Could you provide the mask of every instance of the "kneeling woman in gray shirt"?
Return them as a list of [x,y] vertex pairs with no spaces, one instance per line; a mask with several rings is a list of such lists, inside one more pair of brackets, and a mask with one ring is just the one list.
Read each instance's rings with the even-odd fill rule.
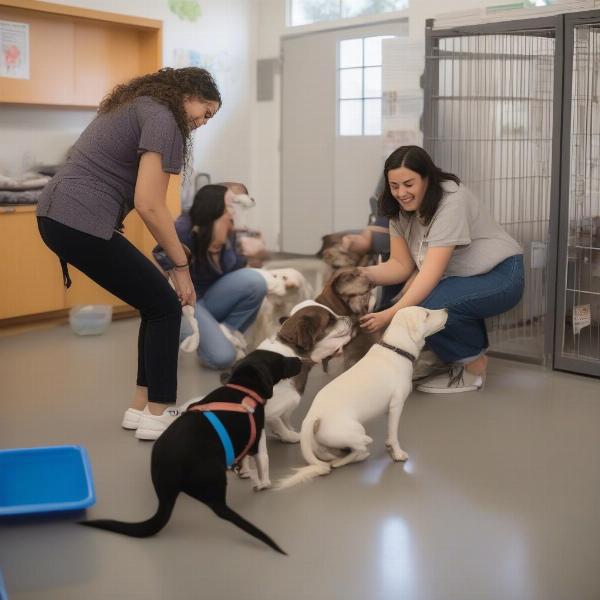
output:
[[[154,440],[179,413],[173,405],[176,401],[178,348],[182,305],[194,306],[196,300],[185,253],[176,233],[173,220],[166,205],[166,193],[171,173],[179,173],[187,158],[193,130],[205,124],[221,106],[221,96],[209,72],[199,68],[190,67],[181,69],[165,68],[118,86],[101,102],[97,116],[76,141],[65,163],[44,190],[37,208],[39,230],[45,244],[60,257],[66,287],[70,285],[67,264],[73,265],[105,289],[140,311],[141,319],[138,341],[137,388],[130,408],[126,411],[122,425],[128,429],[136,429],[136,438]],[[170,273],[175,291],[151,261],[121,234],[123,218],[134,208],[174,265]]]
[[427,346],[441,361],[449,366],[447,373],[428,380],[416,388],[431,393],[448,393],[477,390],[483,388],[487,363],[485,353],[489,343],[484,319],[504,313],[514,307],[522,298],[524,283],[522,250],[518,243],[497,223],[489,212],[461,182],[457,176],[443,171],[435,165],[425,150],[416,146],[403,146],[394,151],[387,159],[384,167],[385,187],[379,202],[380,213],[390,218],[391,253],[389,260],[376,266],[365,267],[364,271],[375,284],[384,285],[406,282],[399,300],[387,310],[365,315],[360,324],[366,331],[373,332],[384,329],[398,310],[408,306],[421,306],[432,309],[446,308],[448,313],[447,327],[427,339]]

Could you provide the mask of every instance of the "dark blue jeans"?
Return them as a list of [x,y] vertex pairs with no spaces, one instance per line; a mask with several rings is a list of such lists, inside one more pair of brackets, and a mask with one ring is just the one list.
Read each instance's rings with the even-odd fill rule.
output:
[[502,314],[517,305],[521,299],[524,287],[524,271],[522,255],[515,255],[505,260],[487,273],[481,275],[466,277],[450,277],[442,279],[420,306],[431,309],[447,308],[448,312],[448,320],[443,330],[427,338],[427,345],[444,363],[461,363],[481,355],[489,345],[486,327],[484,319]]

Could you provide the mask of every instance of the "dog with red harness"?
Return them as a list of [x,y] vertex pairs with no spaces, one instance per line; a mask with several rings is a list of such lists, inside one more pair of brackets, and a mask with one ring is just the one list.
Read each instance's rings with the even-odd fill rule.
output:
[[273,395],[273,386],[281,380],[296,376],[301,370],[301,360],[265,350],[257,350],[251,353],[236,366],[227,385],[218,388],[188,407],[187,411],[170,425],[156,441],[152,451],[151,475],[159,503],[156,513],[146,521],[131,523],[109,520],[91,520],[80,524],[136,537],[148,537],[160,531],[168,522],[178,495],[183,492],[208,505],[216,515],[234,524],[279,552],[286,554],[269,536],[235,512],[226,504],[226,471],[241,461],[244,456],[257,454],[260,436],[264,426],[264,404]]

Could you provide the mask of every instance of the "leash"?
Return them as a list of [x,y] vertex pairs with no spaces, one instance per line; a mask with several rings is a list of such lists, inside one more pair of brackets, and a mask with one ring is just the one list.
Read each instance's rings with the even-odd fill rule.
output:
[[[222,444],[224,449],[227,468],[231,468],[235,464],[239,463],[249,451],[255,442],[257,431],[255,419],[253,414],[257,405],[264,405],[265,401],[254,391],[250,389],[240,385],[229,383],[224,386],[241,392],[245,394],[240,403],[226,402],[211,402],[207,404],[201,404],[190,407],[188,411],[194,411],[203,413],[215,430]],[[227,430],[214,411],[246,413],[249,418],[250,433],[248,442],[242,452],[236,458],[235,456],[233,444]]]
[[393,351],[403,357],[408,359],[413,363],[416,361],[416,357],[410,353],[397,347],[382,341],[377,342],[377,344],[382,346]]

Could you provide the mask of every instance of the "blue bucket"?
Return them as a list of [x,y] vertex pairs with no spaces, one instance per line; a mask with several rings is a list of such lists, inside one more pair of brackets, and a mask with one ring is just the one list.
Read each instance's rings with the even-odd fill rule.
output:
[[86,449],[78,446],[54,446],[46,447],[0,450],[0,516],[7,516],[80,510],[95,504],[95,496],[91,466]]

